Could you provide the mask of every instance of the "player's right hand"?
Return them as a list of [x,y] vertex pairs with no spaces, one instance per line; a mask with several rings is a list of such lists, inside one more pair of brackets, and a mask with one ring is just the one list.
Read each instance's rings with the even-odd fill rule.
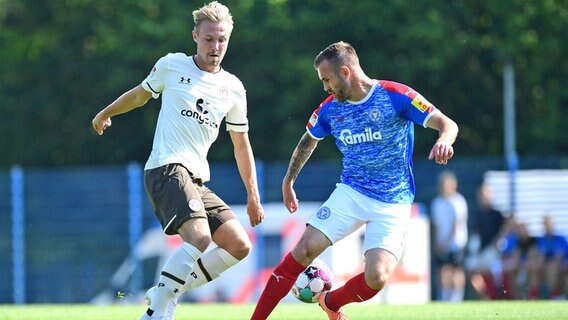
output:
[[93,117],[92,123],[93,129],[100,135],[102,135],[104,131],[105,130],[112,125],[112,122],[110,118],[102,118],[97,114],[94,119]]
[[254,227],[262,223],[265,217],[264,212],[264,210],[260,202],[256,200],[249,200],[247,204],[247,213],[249,217],[249,221],[251,226]]

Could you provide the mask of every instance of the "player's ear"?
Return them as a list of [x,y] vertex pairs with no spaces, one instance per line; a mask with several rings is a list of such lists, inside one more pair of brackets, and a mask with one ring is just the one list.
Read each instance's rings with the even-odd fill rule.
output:
[[192,37],[195,43],[196,42],[197,44],[197,38],[198,38],[197,34],[195,30],[193,30],[192,33]]
[[351,70],[345,65],[344,65],[342,66],[341,67],[341,74],[342,74],[344,78],[349,78],[351,74]]

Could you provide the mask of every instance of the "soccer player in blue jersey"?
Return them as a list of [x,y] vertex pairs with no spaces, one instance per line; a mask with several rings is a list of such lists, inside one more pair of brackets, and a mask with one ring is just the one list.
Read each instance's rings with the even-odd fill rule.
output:
[[454,154],[453,145],[458,133],[458,125],[410,87],[390,81],[376,80],[367,76],[361,68],[357,54],[352,46],[344,42],[337,42],[329,46],[316,56],[314,66],[326,92],[330,94],[313,113],[307,125],[307,132],[303,135],[293,153],[282,186],[284,204],[291,214],[297,211],[299,204],[293,185],[301,170],[317,146],[318,142],[330,134],[334,138],[337,147],[343,156],[343,168],[340,181],[331,195],[308,221],[306,229],[298,243],[277,266],[262,293],[252,316],[253,320],[266,319],[279,302],[290,290],[298,276],[309,264],[327,248],[362,226],[366,226],[364,245],[365,264],[364,271],[350,279],[341,287],[320,296],[319,303],[330,319],[347,319],[341,308],[348,303],[365,301],[376,295],[385,285],[395,268],[403,250],[411,208],[415,193],[412,166],[414,124],[438,130],[439,136],[427,157],[439,164],[446,164]]

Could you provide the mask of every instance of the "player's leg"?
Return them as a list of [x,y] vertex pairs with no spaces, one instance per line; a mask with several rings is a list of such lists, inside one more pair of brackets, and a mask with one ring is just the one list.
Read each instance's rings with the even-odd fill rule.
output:
[[341,307],[352,302],[360,302],[368,300],[375,296],[385,285],[392,274],[401,256],[406,240],[406,233],[410,215],[410,205],[404,204],[389,204],[380,202],[357,193],[352,195],[358,204],[355,208],[358,214],[368,221],[366,225],[364,245],[365,253],[365,265],[364,272],[355,276],[346,282],[343,286],[328,293],[320,299],[320,304],[324,304],[323,308],[331,319],[329,310],[341,314]]
[[262,320],[267,319],[270,314],[282,298],[284,298],[290,291],[299,274],[305,270],[307,266],[329,246],[331,245],[331,241],[320,231],[309,225],[303,234],[300,240],[290,254],[289,252],[274,270],[260,297],[253,314],[250,320]]
[[218,246],[208,251],[198,260],[184,286],[182,292],[198,287],[215,279],[228,269],[236,264],[247,256],[251,252],[252,245],[247,232],[238,220],[236,216],[229,206],[219,197],[207,187],[203,186],[202,200],[205,206],[213,242]]
[[209,230],[207,220],[203,218],[195,218],[185,221],[177,231],[185,242],[179,248],[175,250],[167,260],[162,269],[159,278],[158,285],[154,288],[148,309],[146,313],[148,316],[158,317],[166,315],[169,317],[173,316],[174,308],[170,307],[179,292],[185,283],[185,279],[189,276],[193,266],[207,247],[210,242]]
[[321,299],[320,304],[325,304],[326,308],[337,313],[341,313],[341,307],[353,302],[361,302],[369,300],[377,294],[385,285],[392,274],[397,264],[398,260],[393,254],[386,250],[377,248],[366,251],[365,258],[366,262],[364,272],[357,275],[347,281],[343,286],[328,293]]
[[364,223],[356,216],[351,214],[356,203],[350,195],[354,190],[342,184],[338,185],[329,198],[307,222],[308,226],[297,245],[280,263],[275,269],[258,301],[252,318],[253,320],[266,319],[282,298],[289,292],[300,273],[304,271],[307,266],[329,246],[347,236],[360,227]]
[[218,246],[204,253],[197,262],[180,293],[196,288],[217,278],[225,271],[239,262],[247,256],[251,252],[252,245],[246,231],[237,219],[232,219],[222,224],[212,235],[213,242]]
[[209,245],[211,241],[210,230],[200,192],[197,185],[193,184],[191,175],[183,166],[173,164],[145,171],[145,188],[156,212],[156,216],[167,234],[179,234],[184,241],[182,245],[172,253],[163,266],[157,286],[153,292],[150,305],[142,319],[149,319],[163,317],[169,305],[175,298],[176,293],[181,289],[190,273],[194,264]]

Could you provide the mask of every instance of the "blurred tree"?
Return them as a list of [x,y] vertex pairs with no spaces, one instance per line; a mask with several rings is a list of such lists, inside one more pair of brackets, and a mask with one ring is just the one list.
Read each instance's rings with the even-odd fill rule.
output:
[[[251,140],[258,159],[288,159],[311,113],[326,96],[312,66],[314,56],[331,42],[342,40],[352,43],[358,51],[363,67],[371,77],[402,82],[413,87],[460,124],[461,132],[456,147],[460,155],[502,155],[503,149],[502,65],[506,58],[514,60],[517,76],[518,151],[522,155],[568,153],[568,141],[561,135],[568,124],[568,118],[562,116],[568,104],[568,53],[568,1],[543,0],[501,1],[360,0],[351,2],[326,0],[232,0],[222,2],[229,6],[235,18],[235,28],[224,64],[226,69],[240,77],[248,91]],[[195,48],[191,38],[193,5],[181,0],[162,1],[156,0],[62,0],[56,1],[0,0],[0,95],[4,117],[0,118],[2,156],[0,168],[16,164],[31,166],[91,165],[145,161],[150,150],[159,101],[150,101],[146,107],[113,119],[115,125],[101,138],[90,131],[90,120],[98,110],[143,79],[157,59],[168,52],[182,51],[191,54]],[[436,133],[419,128],[416,132],[416,156],[426,157]],[[211,160],[227,160],[233,156],[226,143],[218,143],[211,150]],[[313,157],[332,158],[337,152],[328,138]],[[228,140],[228,135],[221,133],[219,140]]]

